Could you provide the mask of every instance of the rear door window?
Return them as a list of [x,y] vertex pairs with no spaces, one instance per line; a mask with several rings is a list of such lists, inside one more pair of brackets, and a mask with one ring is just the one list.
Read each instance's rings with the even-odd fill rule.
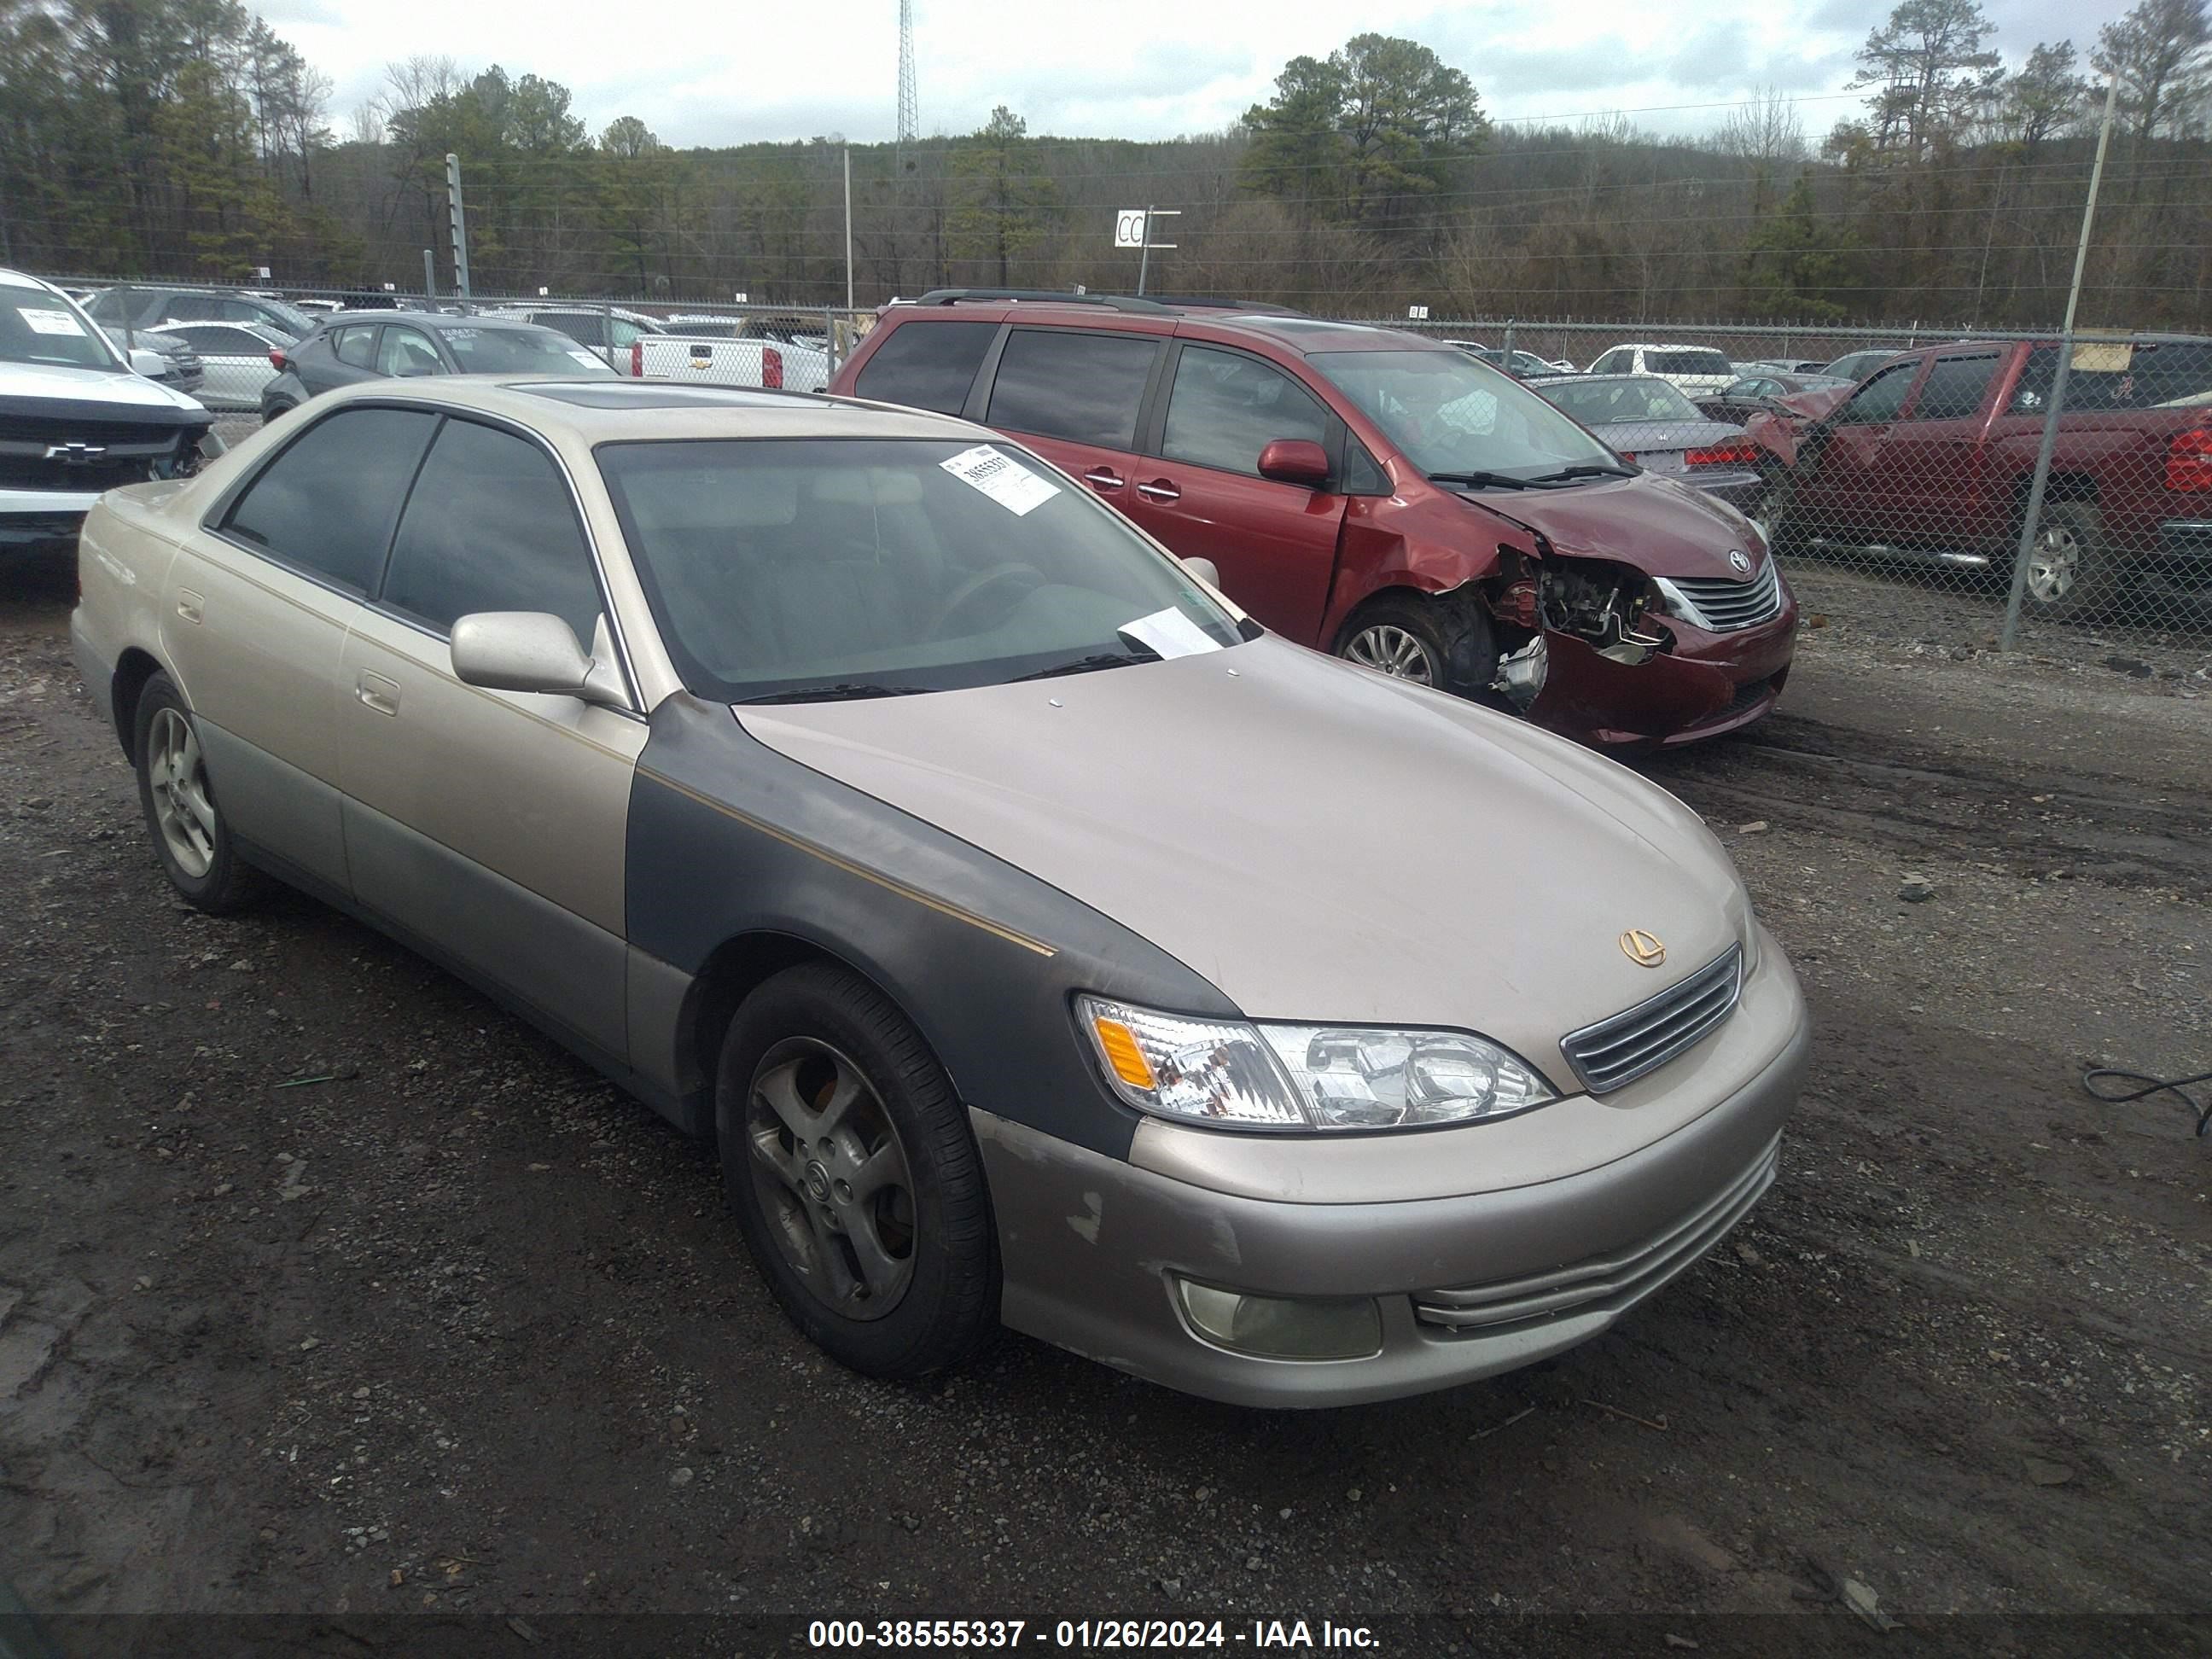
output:
[[340,362],[363,369],[373,369],[375,361],[374,349],[377,325],[350,325],[336,331],[332,337],[332,350]]
[[588,649],[602,606],[597,580],[567,484],[550,457],[538,446],[507,431],[452,418],[442,428],[408,500],[380,592],[381,603],[445,634],[459,617],[487,610],[548,612],[562,617]]
[[999,329],[998,323],[976,320],[933,322],[894,326],[864,365],[854,386],[859,396],[949,414],[957,414],[963,408],[976,374]]
[[986,421],[991,426],[1103,448],[1133,450],[1139,413],[1161,343],[1151,336],[1088,334],[1079,331],[1016,329],[1000,359]]
[[364,594],[374,586],[400,505],[438,417],[428,411],[358,407],[343,410],[317,422],[276,457],[233,504],[222,527],[229,537],[349,591]]
[[434,343],[420,331],[410,327],[389,325],[385,326],[376,360],[377,372],[389,376],[407,377],[440,374],[445,368]]
[[1330,436],[1329,416],[1311,394],[1276,368],[1241,354],[1185,345],[1177,363],[1161,443],[1166,458],[1256,477],[1259,453],[1270,442],[1281,439],[1305,439],[1327,446]]
[[1978,413],[1998,366],[1997,356],[1991,355],[1972,357],[1944,357],[1936,360],[1917,400],[1912,418],[1916,420],[1962,419]]

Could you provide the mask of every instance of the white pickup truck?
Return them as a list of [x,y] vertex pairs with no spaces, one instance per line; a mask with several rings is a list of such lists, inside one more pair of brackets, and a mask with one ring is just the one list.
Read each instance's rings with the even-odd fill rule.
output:
[[713,384],[817,392],[825,389],[831,374],[830,354],[823,347],[806,343],[769,338],[692,337],[673,332],[641,337],[631,343],[627,367],[629,374]]

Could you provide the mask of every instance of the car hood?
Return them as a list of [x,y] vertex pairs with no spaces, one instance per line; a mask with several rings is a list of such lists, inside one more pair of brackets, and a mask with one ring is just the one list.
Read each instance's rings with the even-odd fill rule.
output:
[[1732,422],[1714,420],[1622,422],[1597,428],[1598,434],[1614,449],[1625,454],[1635,455],[1660,451],[1677,451],[1742,439],[1746,434],[1743,428]]
[[[1641,1001],[1750,936],[1747,901],[1729,858],[1688,808],[1628,769],[1510,718],[1268,638],[1231,649],[1056,679],[908,697],[736,710],[745,730],[771,749],[927,822],[1059,888],[1183,961],[1254,1018],[1472,1028],[1504,1043],[1572,1090],[1558,1045],[1564,1034]],[[1668,952],[1659,971],[1636,966],[1620,943],[1629,927],[1656,934]]]
[[1745,520],[1733,508],[1685,483],[1647,474],[1632,478],[1598,480],[1559,489],[1486,492],[1462,497],[1471,504],[1539,535],[1559,555],[1613,560],[1655,576],[1736,578],[1728,559],[1731,550],[1750,550]]
[[185,395],[142,375],[125,370],[106,371],[57,365],[0,362],[0,398],[12,412],[31,413],[43,404],[99,404],[121,414],[170,411],[204,414],[201,405]]

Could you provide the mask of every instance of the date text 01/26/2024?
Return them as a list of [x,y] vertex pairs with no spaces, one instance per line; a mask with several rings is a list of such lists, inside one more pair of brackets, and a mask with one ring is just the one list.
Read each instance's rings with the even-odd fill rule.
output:
[[1033,1647],[1080,1651],[1242,1647],[1258,1650],[1377,1650],[1380,1644],[1369,1627],[1324,1620],[1257,1620],[1232,1624],[1218,1620],[1120,1619],[1058,1620],[930,1619],[927,1620],[816,1620],[808,1623],[808,1645],[817,1650],[1014,1649]]

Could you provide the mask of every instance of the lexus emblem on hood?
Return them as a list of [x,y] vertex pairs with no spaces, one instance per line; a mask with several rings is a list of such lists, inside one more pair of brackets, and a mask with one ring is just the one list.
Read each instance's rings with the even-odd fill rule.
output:
[[1731,550],[1728,555],[1729,565],[1740,575],[1747,575],[1752,568],[1752,561],[1742,550]]
[[1644,930],[1632,928],[1620,934],[1620,944],[1624,951],[1632,960],[1646,968],[1656,968],[1663,963],[1666,952],[1663,944],[1654,935]]

